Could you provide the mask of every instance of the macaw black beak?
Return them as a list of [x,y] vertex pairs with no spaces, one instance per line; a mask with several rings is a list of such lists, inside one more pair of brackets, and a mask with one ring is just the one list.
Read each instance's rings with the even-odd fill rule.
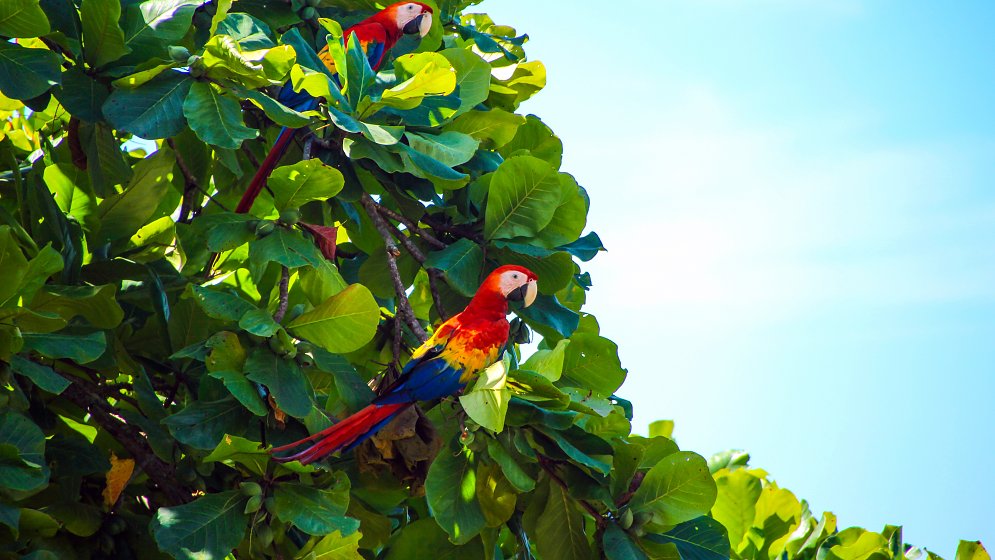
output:
[[425,12],[414,18],[403,27],[403,32],[406,34],[413,34],[417,33],[422,37],[428,34],[431,27],[432,19],[431,13]]
[[523,303],[523,307],[528,307],[533,303],[537,295],[537,285],[535,280],[530,280],[525,284],[513,290],[508,294],[507,299],[510,301],[518,301]]

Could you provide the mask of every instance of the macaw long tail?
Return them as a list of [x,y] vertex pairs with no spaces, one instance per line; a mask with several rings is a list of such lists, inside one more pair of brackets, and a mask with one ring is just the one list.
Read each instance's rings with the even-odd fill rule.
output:
[[235,210],[236,213],[247,213],[251,208],[266,182],[268,177],[283,155],[298,130],[284,127],[280,132],[273,146],[260,166],[240,200]]
[[403,410],[409,407],[413,403],[398,403],[394,404],[372,404],[332,426],[301,440],[282,446],[271,449],[269,453],[279,453],[313,441],[319,441],[299,453],[284,457],[273,457],[276,462],[288,462],[297,460],[304,464],[309,464],[337,451],[351,448],[372,436]]

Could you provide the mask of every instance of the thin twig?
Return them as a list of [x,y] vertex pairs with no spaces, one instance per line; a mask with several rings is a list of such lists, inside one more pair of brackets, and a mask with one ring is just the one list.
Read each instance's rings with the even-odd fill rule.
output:
[[88,412],[93,420],[107,431],[135,460],[173,504],[179,504],[189,502],[192,495],[176,484],[175,470],[156,456],[147,440],[141,433],[139,429],[121,420],[114,408],[107,404],[103,397],[87,386],[90,384],[78,377],[59,373],[72,383],[61,393],[75,405]]
[[[428,275],[431,295],[432,295],[434,304],[440,316],[444,319],[448,318],[445,313],[437,283],[441,280],[441,272],[434,268],[426,267],[426,271]],[[427,259],[423,252],[402,232],[396,227],[391,224],[388,224],[393,234],[397,239],[419,264],[424,266]]]
[[[562,487],[566,491],[568,488],[566,482],[556,474],[552,466],[553,460],[543,455],[539,455],[539,464],[552,480]],[[585,500],[579,499],[575,499],[589,515],[593,517],[599,529],[603,528],[606,523],[605,517],[595,509],[591,503]]]
[[455,236],[469,239],[483,245],[485,240],[482,235],[474,231],[470,227],[463,225],[450,225],[437,220],[433,216],[426,215],[420,221],[430,226],[434,231],[448,233]]
[[281,266],[281,276],[279,284],[279,300],[278,307],[273,316],[274,321],[278,323],[283,319],[287,311],[288,307],[289,279],[290,275],[288,266]]
[[416,234],[423,238],[429,244],[438,249],[443,249],[448,246],[426,230],[418,227],[416,223],[409,219],[405,216],[394,211],[382,205],[377,204],[377,208],[379,212],[389,219],[396,221],[404,225],[411,233]]
[[[216,199],[206,190],[200,186],[195,176],[188,166],[175,146],[174,140],[170,138],[165,141],[173,151],[178,166],[184,178],[185,186],[179,219],[180,222],[186,222],[186,216],[191,212],[192,208],[188,200],[191,190],[196,190],[227,213],[228,209]],[[194,212],[195,215],[200,212]]]
[[405,286],[401,279],[396,260],[400,253],[394,241],[393,236],[387,224],[376,208],[376,204],[368,193],[362,193],[360,200],[371,220],[384,241],[388,267],[393,283],[397,300],[397,315],[403,317],[404,321],[421,342],[427,341],[428,335],[418,322],[407,296]]

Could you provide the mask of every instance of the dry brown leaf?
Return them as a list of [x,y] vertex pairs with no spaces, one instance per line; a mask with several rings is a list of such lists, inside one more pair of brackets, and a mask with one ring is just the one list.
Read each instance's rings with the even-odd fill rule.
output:
[[135,463],[133,459],[128,458],[124,459],[119,459],[112,451],[110,459],[111,465],[110,469],[106,474],[106,486],[103,492],[103,496],[106,507],[111,508],[116,504],[122,492],[133,474]]

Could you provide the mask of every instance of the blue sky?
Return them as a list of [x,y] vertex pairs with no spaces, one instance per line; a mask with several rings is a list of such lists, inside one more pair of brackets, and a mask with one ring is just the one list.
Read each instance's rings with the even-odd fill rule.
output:
[[727,448],[743,448],[782,485],[809,501],[815,511],[836,511],[842,524],[879,529],[886,523],[904,524],[906,540],[951,557],[960,537],[995,544],[995,218],[995,3],[980,1],[949,3],[843,0],[715,0],[599,3],[555,1],[491,0],[479,8],[531,35],[528,52],[548,65],[549,85],[523,108],[542,117],[565,142],[564,167],[588,189],[593,201],[589,223],[610,249],[589,265],[594,281],[588,307],[601,321],[603,334],[617,341],[629,378],[620,394],[634,400],[638,431],[657,418],[673,418],[681,447],[707,454]]

